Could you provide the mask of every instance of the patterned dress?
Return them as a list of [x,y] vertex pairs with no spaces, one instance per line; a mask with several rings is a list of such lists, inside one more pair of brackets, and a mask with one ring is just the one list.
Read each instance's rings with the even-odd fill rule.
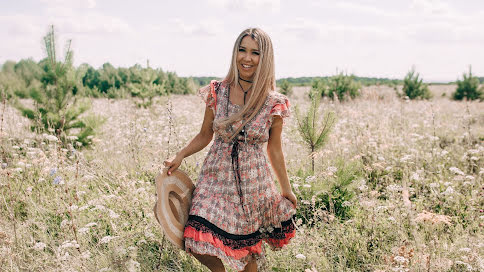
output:
[[[241,125],[242,121],[237,122],[225,129],[221,129],[214,125],[214,141],[204,161],[196,188],[193,193],[192,204],[184,233],[186,251],[200,254],[216,256],[235,270],[243,270],[252,257],[259,261],[263,256],[262,241],[266,241],[274,250],[286,245],[295,234],[292,218],[296,211],[294,205],[278,192],[268,165],[264,144],[269,138],[269,131],[275,114],[284,118],[289,116],[289,101],[285,96],[276,92],[270,92],[260,111],[246,126],[246,137],[239,137],[234,141],[229,140],[230,135]],[[229,102],[229,86],[224,82],[212,81],[210,85],[199,90],[199,94],[215,114],[215,120],[229,116],[240,110],[241,106]]]

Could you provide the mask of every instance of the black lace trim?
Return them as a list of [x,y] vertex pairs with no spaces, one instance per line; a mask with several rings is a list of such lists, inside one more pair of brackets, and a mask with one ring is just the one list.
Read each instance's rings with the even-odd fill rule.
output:
[[252,246],[258,243],[260,240],[265,238],[282,240],[286,238],[286,234],[293,232],[295,229],[292,219],[282,222],[281,223],[282,228],[275,228],[270,232],[265,232],[261,233],[259,230],[253,233],[245,235],[241,235],[233,234],[227,232],[219,228],[207,220],[201,217],[193,215],[189,215],[188,222],[187,220],[186,226],[189,226],[200,232],[209,233],[213,236],[220,240],[224,245],[229,247],[232,249],[239,249]]

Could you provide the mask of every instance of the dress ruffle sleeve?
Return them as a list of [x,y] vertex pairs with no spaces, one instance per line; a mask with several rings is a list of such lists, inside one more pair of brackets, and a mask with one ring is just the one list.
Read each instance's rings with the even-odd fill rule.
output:
[[201,96],[201,97],[208,107],[210,107],[214,112],[215,114],[216,110],[217,100],[217,96],[216,92],[218,88],[219,82],[215,80],[212,80],[209,85],[207,85],[203,87],[198,90],[198,95]]
[[284,95],[279,93],[275,93],[274,99],[273,106],[270,112],[270,114],[272,118],[277,115],[282,117],[285,124],[285,119],[291,115],[290,108],[290,103],[288,98]]

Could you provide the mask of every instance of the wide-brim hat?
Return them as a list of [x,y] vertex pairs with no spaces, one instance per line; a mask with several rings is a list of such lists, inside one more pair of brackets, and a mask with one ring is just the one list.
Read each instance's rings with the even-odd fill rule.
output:
[[153,209],[156,219],[160,224],[168,240],[178,247],[184,250],[184,241],[183,237],[184,229],[188,217],[189,209],[191,205],[192,193],[195,187],[192,181],[185,172],[177,169],[170,174],[172,175],[167,175],[167,169],[166,169],[155,178],[156,185],[156,191],[157,199]]

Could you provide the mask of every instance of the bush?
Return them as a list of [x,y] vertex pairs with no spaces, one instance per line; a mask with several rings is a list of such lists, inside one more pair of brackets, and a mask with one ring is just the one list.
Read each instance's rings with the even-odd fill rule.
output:
[[[314,176],[305,176],[303,175],[293,178],[292,182],[298,200],[299,206],[296,214],[296,218],[301,219],[303,223],[311,225],[321,220],[328,221],[335,217],[341,220],[346,220],[351,218],[353,214],[355,205],[355,185],[354,181],[362,177],[363,173],[361,164],[354,162],[348,163],[343,160],[338,160],[335,171],[333,175],[323,180],[319,180]],[[299,184],[298,181],[302,181],[306,184]]]
[[279,86],[280,88],[280,92],[285,95],[291,95],[292,93],[292,84],[290,84],[288,80],[282,80]]
[[354,75],[347,75],[343,73],[338,74],[327,79],[322,79],[314,80],[312,84],[312,91],[314,91],[321,94],[322,97],[327,96],[333,100],[336,98],[340,101],[344,101],[350,98],[352,99],[360,95],[361,84],[356,81]]
[[[419,78],[419,74],[414,72],[416,71],[412,68],[407,74],[404,79],[403,90],[403,95],[407,96],[410,99],[430,99],[432,96],[428,88],[427,84],[423,84],[423,79]],[[399,96],[403,96],[400,93]]]
[[464,98],[468,100],[484,99],[483,93],[484,87],[479,88],[480,82],[478,78],[472,75],[471,67],[470,66],[468,74],[463,73],[463,80],[457,80],[457,88],[452,97],[456,100],[463,100]]

